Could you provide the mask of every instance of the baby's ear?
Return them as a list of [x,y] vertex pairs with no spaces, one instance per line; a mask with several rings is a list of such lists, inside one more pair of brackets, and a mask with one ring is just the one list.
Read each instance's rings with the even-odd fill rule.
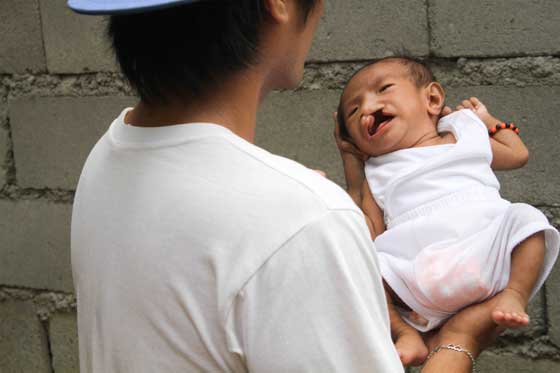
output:
[[439,116],[444,108],[445,102],[445,93],[441,85],[436,82],[431,82],[426,88],[426,97],[428,106],[428,110],[429,114],[435,116]]

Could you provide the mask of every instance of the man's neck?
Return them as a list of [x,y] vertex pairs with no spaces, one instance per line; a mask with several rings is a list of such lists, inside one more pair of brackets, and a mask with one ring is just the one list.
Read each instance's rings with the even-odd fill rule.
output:
[[226,127],[239,136],[250,142],[254,141],[256,122],[256,113],[261,101],[268,92],[261,82],[265,80],[258,76],[258,71],[247,69],[219,85],[215,92],[211,92],[203,98],[192,100],[188,102],[177,101],[164,105],[151,105],[141,100],[126,116],[125,123],[142,127],[155,127],[200,122],[214,123]]

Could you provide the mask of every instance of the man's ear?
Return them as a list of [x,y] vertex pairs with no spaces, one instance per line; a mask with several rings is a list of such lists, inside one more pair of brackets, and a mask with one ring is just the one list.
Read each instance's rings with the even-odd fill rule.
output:
[[291,14],[290,13],[290,5],[288,4],[289,0],[265,0],[265,6],[271,19],[278,23],[285,23],[289,22]]
[[435,116],[439,116],[444,107],[445,101],[445,93],[441,85],[436,82],[431,82],[426,88],[426,97],[428,106],[428,110],[429,114]]

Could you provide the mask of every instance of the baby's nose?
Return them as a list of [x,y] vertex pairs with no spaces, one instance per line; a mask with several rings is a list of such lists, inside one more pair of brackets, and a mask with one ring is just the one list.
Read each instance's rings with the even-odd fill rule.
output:
[[374,97],[365,97],[361,105],[362,107],[361,109],[362,113],[367,114],[372,114],[377,111],[381,109],[383,105],[382,105],[380,101]]

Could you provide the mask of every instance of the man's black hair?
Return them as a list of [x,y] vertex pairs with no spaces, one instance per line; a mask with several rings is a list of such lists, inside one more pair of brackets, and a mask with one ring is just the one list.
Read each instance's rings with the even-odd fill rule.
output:
[[[409,77],[418,88],[424,87],[433,82],[437,81],[432,71],[424,61],[404,54],[398,55],[386,57],[379,59],[367,64],[356,71],[347,82],[349,82],[359,73],[365,69],[382,62],[393,61],[403,65],[408,69]],[[341,100],[337,110],[337,120],[339,124],[341,138],[347,140],[351,140],[344,118],[345,118]]]
[[[199,2],[145,13],[125,15],[115,15],[110,17],[107,32],[121,70],[143,101],[150,103],[163,104],[175,99],[185,99],[202,96],[210,92],[222,79],[255,63],[258,57],[259,36],[267,13],[263,0],[208,0]],[[298,0],[303,24],[318,0]]]

